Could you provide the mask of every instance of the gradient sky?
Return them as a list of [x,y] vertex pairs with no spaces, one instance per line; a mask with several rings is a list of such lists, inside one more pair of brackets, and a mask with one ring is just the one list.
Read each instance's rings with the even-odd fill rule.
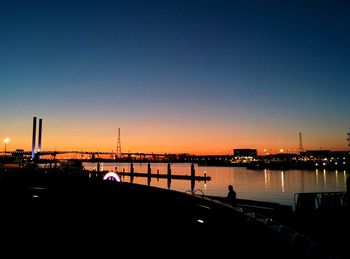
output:
[[350,0],[310,1],[208,1],[204,0],[144,1],[27,1],[2,0],[0,4],[0,86],[1,90],[0,113],[0,138],[10,137],[9,149],[21,148],[30,151],[31,145],[32,116],[43,118],[43,139],[42,150],[79,150],[116,151],[118,128],[121,128],[122,152],[159,152],[209,154],[231,154],[233,148],[257,148],[260,154],[265,149],[274,152],[282,148],[286,151],[298,151],[300,131],[305,150],[317,149],[348,150],[347,138],[350,122]]

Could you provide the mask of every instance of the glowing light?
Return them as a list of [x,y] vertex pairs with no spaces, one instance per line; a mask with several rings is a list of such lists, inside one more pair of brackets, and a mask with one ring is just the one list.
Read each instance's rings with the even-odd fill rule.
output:
[[202,223],[203,223],[205,222],[201,219],[197,219],[197,222]]
[[10,140],[9,138],[5,138],[4,141],[4,146],[5,144],[4,151],[5,156],[6,154],[6,149],[7,145]]
[[285,151],[282,149],[280,149],[280,152],[283,153]]
[[105,180],[110,180],[119,182],[121,181],[119,175],[118,175],[114,172],[109,172],[102,178]]

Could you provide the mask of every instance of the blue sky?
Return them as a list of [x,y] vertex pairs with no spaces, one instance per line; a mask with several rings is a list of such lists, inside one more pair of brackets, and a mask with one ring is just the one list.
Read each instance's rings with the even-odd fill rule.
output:
[[301,131],[305,149],[347,149],[346,134],[349,130],[350,64],[350,1],[188,1],[2,1],[0,8],[0,80],[2,100],[0,104],[0,137],[10,137],[12,148],[30,149],[31,123],[33,115],[44,118],[43,149],[73,149],[110,150],[116,148],[117,129],[121,127],[123,148],[137,152],[155,151],[166,152],[225,153],[235,148],[297,149]]

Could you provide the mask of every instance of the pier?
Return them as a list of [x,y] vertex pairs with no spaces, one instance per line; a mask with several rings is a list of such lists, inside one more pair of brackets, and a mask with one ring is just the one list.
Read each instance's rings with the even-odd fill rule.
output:
[[211,177],[206,175],[206,173],[202,176],[196,176],[195,173],[194,164],[191,164],[191,174],[189,175],[175,175],[170,172],[172,172],[170,163],[168,163],[167,168],[167,172],[164,174],[160,174],[158,169],[156,175],[154,172],[152,175],[151,164],[149,163],[148,162],[147,173],[144,173],[134,172],[133,162],[130,165],[130,172],[124,172],[126,171],[118,172],[117,173],[122,176],[138,177],[157,178],[157,179],[162,178],[171,179],[186,180],[190,180],[195,181],[193,180],[202,181],[207,181],[211,180]]
[[207,181],[211,180],[211,177],[209,176],[203,175],[205,176],[199,176],[181,175],[170,175],[170,176],[167,174],[153,174],[141,173],[133,172],[135,173],[127,172],[118,172],[119,175],[124,176],[144,177],[155,178],[168,178],[182,180],[192,180],[203,181]]

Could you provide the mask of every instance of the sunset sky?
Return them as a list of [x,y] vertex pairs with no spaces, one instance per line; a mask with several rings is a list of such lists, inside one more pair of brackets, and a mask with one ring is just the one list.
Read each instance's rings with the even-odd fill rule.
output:
[[287,152],[298,152],[300,131],[305,150],[317,149],[348,150],[347,134],[350,124],[350,0],[310,1],[222,1],[218,0],[128,1],[27,1],[5,0],[0,2],[0,139],[11,138],[6,148],[31,150],[32,116],[43,118],[43,137],[42,150],[115,151],[120,127],[122,152],[188,153],[203,154],[231,154],[233,148],[256,148],[262,154],[264,149],[275,153],[282,148]]

